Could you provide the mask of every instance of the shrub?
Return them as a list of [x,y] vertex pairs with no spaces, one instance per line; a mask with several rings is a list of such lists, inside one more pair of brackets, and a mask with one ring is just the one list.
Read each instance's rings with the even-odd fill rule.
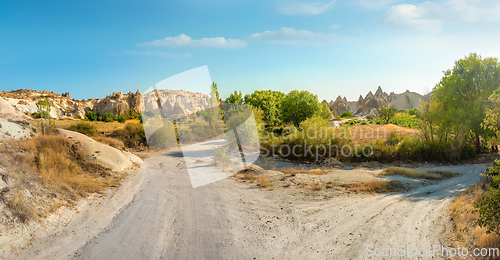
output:
[[121,123],[125,123],[127,119],[125,116],[125,115],[122,114],[117,117],[116,118],[117,121]]
[[69,130],[77,132],[84,134],[88,136],[94,136],[97,134],[97,130],[95,126],[90,124],[81,122],[70,126],[66,129]]
[[489,179],[490,181],[489,185],[486,186],[487,191],[482,194],[482,199],[475,204],[476,210],[479,214],[477,221],[477,224],[481,227],[486,227],[487,229],[486,234],[493,232],[500,234],[500,215],[497,213],[500,212],[500,191],[499,187],[500,181],[500,160],[495,160],[492,166],[489,167],[483,175]]
[[343,112],[340,116],[342,118],[352,117],[352,112],[348,111]]
[[213,160],[215,164],[219,167],[225,168],[228,167],[232,167],[234,164],[229,155],[227,154],[228,150],[229,147],[219,146],[221,147],[218,147],[214,148],[213,153]]
[[147,144],[146,138],[143,126],[141,124],[135,123],[128,123],[130,124],[126,124],[125,128],[121,129],[114,130],[112,134],[111,135],[117,139],[121,140],[125,145],[126,147],[131,148],[138,148]]
[[91,110],[89,110],[85,112],[85,117],[90,121],[97,121],[99,116],[98,113],[95,112]]
[[114,115],[108,112],[106,112],[101,118],[100,116],[100,121],[107,122],[111,122],[115,121],[115,117],[113,116]]

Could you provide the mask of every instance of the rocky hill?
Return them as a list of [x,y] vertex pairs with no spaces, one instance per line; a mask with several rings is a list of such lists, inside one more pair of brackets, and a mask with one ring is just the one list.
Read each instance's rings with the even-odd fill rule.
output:
[[[52,118],[57,118],[74,117],[79,116],[83,119],[86,111],[91,110],[97,113],[101,116],[109,112],[115,116],[126,113],[131,110],[139,114],[145,110],[153,112],[159,113],[157,100],[154,92],[147,93],[143,96],[138,89],[135,93],[129,92],[127,95],[120,92],[115,92],[102,99],[76,100],[70,98],[70,93],[66,93],[60,94],[47,91],[38,91],[27,89],[20,89],[12,91],[0,91],[0,113],[19,116],[26,115],[32,115],[38,110],[36,105],[39,100],[47,99],[51,107],[50,114]],[[184,116],[209,107],[209,96],[201,93],[196,93],[180,90],[158,90],[160,102],[166,117],[173,119],[178,119]]]
[[158,101],[155,92],[150,92],[143,95],[141,104],[144,108],[145,111],[161,114],[163,113],[164,117],[171,119],[178,119],[195,112],[206,109],[210,107],[210,96],[200,93],[195,93],[182,90],[157,90],[158,97],[163,111],[160,112],[158,106]]
[[363,95],[359,95],[358,101],[349,101],[344,97],[338,96],[336,100],[328,103],[330,109],[333,113],[333,115],[340,115],[345,111],[350,111],[354,114],[376,116],[381,108],[386,107],[393,107],[399,110],[419,109],[421,101],[429,101],[429,95],[423,95],[413,92],[407,91],[400,94],[396,94],[392,92],[388,94],[379,86],[374,95],[370,90],[363,99]]

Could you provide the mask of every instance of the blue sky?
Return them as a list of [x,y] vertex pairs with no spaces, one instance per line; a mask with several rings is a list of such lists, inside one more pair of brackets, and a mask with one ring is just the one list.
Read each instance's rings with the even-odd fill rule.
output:
[[250,93],[258,89],[272,89],[287,92],[294,89],[307,89],[318,95],[319,99],[333,100],[339,95],[355,100],[380,86],[387,92],[399,93],[408,90],[423,93],[430,91],[442,76],[442,71],[451,68],[454,61],[474,51],[486,56],[500,57],[500,5],[499,1],[473,0],[401,1],[392,0],[312,1],[279,1],[189,0],[176,2],[168,1],[2,1],[0,11],[0,90],[25,88],[54,91],[60,93],[69,91],[74,99],[103,97],[115,91],[143,91],[168,77],[207,64],[212,80],[218,83],[221,96],[225,97],[235,90]]

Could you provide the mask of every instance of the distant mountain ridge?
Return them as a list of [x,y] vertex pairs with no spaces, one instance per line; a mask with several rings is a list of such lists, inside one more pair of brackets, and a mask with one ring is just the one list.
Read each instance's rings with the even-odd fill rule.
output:
[[349,101],[344,97],[338,96],[335,101],[328,102],[325,100],[322,102],[328,105],[334,116],[339,115],[346,111],[349,111],[354,114],[359,115],[378,115],[379,110],[385,107],[392,107],[401,110],[419,109],[421,101],[429,101],[430,94],[424,95],[414,92],[407,91],[400,94],[396,94],[393,92],[386,94],[379,85],[374,95],[370,90],[364,97],[360,95],[357,101]]

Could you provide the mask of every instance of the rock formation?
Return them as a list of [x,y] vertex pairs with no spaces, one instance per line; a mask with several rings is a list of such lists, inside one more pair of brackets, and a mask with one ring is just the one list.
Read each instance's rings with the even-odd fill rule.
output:
[[62,95],[48,91],[38,91],[27,89],[20,89],[8,92],[0,90],[0,96],[10,105],[23,113],[30,114],[37,112],[37,108],[36,103],[40,100],[47,99],[51,107],[50,116],[53,118],[58,118],[67,116],[72,117],[79,116],[83,118],[86,110],[92,109],[94,103],[86,101],[71,100],[68,92]]
[[210,96],[200,93],[196,93],[180,90],[157,90],[158,96],[161,105],[162,111],[159,111],[158,100],[154,92],[145,93],[142,97],[141,103],[143,104],[143,111],[146,111],[159,114],[163,113],[164,117],[177,120],[197,111],[207,109],[210,107]]
[[366,115],[373,118],[378,116],[378,112],[381,108],[389,106],[401,110],[407,110],[416,108],[419,109],[421,101],[429,101],[430,94],[423,96],[414,92],[407,91],[401,94],[396,94],[393,92],[386,94],[379,85],[374,95],[370,90],[363,99],[363,95],[359,95],[358,101],[347,101],[347,99],[340,96],[334,101],[332,100],[328,104],[325,99],[322,103],[327,103],[332,112],[334,116],[340,115],[345,111],[350,111],[354,114],[361,115]]

